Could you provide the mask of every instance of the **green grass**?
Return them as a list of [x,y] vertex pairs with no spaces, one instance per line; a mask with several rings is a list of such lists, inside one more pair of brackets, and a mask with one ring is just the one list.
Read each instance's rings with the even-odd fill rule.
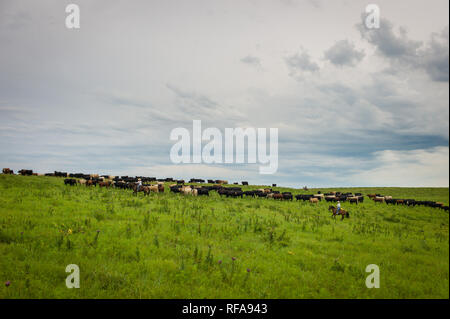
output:
[[[389,206],[372,202],[366,197],[364,203],[357,206],[343,203],[343,208],[350,211],[351,217],[343,221],[331,218],[325,202],[314,205],[307,202],[282,202],[261,198],[222,198],[214,191],[210,197],[193,197],[170,193],[133,196],[132,192],[123,190],[64,186],[62,178],[9,176],[0,175],[0,298],[449,298],[449,214],[437,208]],[[449,188],[351,188],[341,190],[365,193],[379,193],[398,197],[449,202]],[[80,289],[68,289],[65,284],[67,264],[77,264],[80,268]],[[376,263],[380,268],[381,288],[367,289],[365,267]],[[294,193],[311,193],[316,191],[290,190]],[[7,281],[12,282],[9,287],[3,285]]]

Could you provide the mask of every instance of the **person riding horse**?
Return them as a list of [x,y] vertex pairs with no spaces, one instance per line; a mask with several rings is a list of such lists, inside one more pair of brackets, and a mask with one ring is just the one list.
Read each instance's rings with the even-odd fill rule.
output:
[[342,217],[341,221],[342,219],[343,221],[344,217],[350,218],[349,212],[343,209],[340,209],[340,203],[338,203],[338,208],[336,208],[333,206],[329,206],[328,210],[332,212],[332,217],[335,218],[337,214],[338,215],[341,215]]
[[136,181],[137,189],[136,191],[139,192],[142,186],[142,182],[141,179],[138,179],[137,183]]
[[339,199],[337,202],[337,209],[336,214],[339,214],[341,209],[341,205]]

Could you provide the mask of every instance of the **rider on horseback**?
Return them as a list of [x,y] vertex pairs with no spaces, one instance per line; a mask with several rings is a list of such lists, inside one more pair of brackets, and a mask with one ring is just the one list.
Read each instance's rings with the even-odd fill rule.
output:
[[336,214],[339,214],[341,207],[340,201],[337,201],[337,209]]
[[141,187],[142,187],[142,183],[141,179],[138,179],[138,182],[136,183],[137,185],[137,192],[139,192]]

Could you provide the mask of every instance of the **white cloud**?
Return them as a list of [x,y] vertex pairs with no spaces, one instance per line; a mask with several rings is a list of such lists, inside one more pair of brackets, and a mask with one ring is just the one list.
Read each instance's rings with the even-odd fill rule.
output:
[[354,182],[359,181],[361,186],[387,186],[410,187],[417,187],[421,186],[426,187],[449,187],[449,147],[436,147],[428,150],[421,149],[417,150],[399,151],[384,150],[376,153],[373,162],[374,168],[359,172],[348,178]]

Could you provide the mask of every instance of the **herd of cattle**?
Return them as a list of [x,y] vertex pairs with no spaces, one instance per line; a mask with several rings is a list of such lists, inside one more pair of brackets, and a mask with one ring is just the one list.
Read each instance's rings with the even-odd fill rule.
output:
[[[351,204],[356,204],[365,202],[363,193],[348,193],[336,192],[322,193],[319,191],[315,194],[300,194],[294,195],[290,192],[282,192],[274,190],[271,188],[265,188],[244,191],[241,187],[233,186],[223,186],[229,183],[225,180],[207,180],[195,178],[190,179],[187,185],[184,180],[177,180],[172,178],[158,179],[154,177],[137,176],[133,177],[125,176],[115,176],[92,174],[57,172],[44,174],[38,174],[30,170],[23,169],[17,172],[21,175],[40,175],[60,177],[65,177],[64,184],[73,186],[78,184],[88,186],[111,187],[123,189],[131,189],[135,192],[143,192],[146,196],[152,192],[157,193],[164,192],[165,183],[170,183],[169,188],[171,192],[195,196],[209,196],[211,191],[216,191],[220,196],[233,197],[256,197],[271,198],[275,200],[289,200],[308,201],[313,204],[321,201],[332,202],[347,202]],[[448,211],[449,207],[440,202],[395,198],[378,194],[367,194],[367,197],[377,203],[384,203],[393,205],[422,206],[438,208]],[[3,174],[13,174],[14,172],[8,168],[3,168]],[[197,184],[206,183],[214,185],[188,185],[193,183]],[[138,181],[142,181],[142,185],[139,189],[137,185]],[[247,181],[242,181],[243,186],[249,185]],[[272,184],[273,188],[277,184]],[[235,182],[234,185],[239,184]]]

